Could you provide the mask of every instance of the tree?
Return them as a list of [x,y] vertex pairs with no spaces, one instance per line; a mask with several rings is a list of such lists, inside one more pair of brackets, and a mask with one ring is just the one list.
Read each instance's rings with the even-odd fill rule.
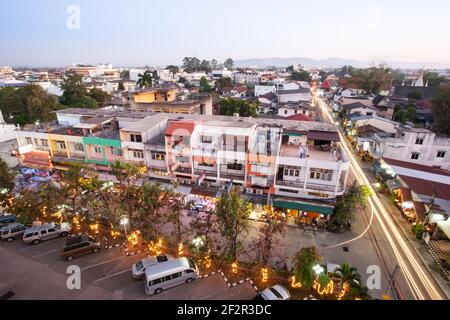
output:
[[219,68],[219,64],[217,60],[216,59],[212,59],[211,62],[211,67],[213,70],[217,70]]
[[225,60],[223,64],[223,66],[229,70],[233,70],[234,66],[234,61],[230,58],[229,58]]
[[291,75],[291,79],[295,81],[310,81],[311,76],[309,72],[305,71],[293,71]]
[[82,76],[73,71],[66,71],[66,72],[61,83],[61,89],[65,91],[60,99],[60,101],[63,105],[71,107],[84,108],[99,108],[96,100],[88,96],[87,90],[82,81]]
[[164,69],[168,70],[174,74],[175,74],[179,72],[179,68],[177,66],[173,65],[170,65],[168,66]]
[[190,73],[199,71],[201,68],[201,62],[198,58],[194,57],[185,57],[183,60],[183,69],[185,69],[185,72]]
[[252,117],[257,116],[257,110],[259,103],[258,101],[254,102],[239,99],[231,98],[221,99],[219,114],[222,115],[226,115],[231,116],[236,113],[243,117],[247,117],[252,116]]
[[212,91],[212,89],[208,82],[208,80],[204,77],[203,76],[200,80],[200,92],[203,92],[208,93]]
[[345,263],[342,263],[334,272],[335,276],[339,279],[343,287],[345,283],[347,285],[350,287],[350,285],[355,285],[359,286],[361,283],[361,276],[358,272],[357,269]]
[[207,212],[197,214],[190,224],[191,229],[194,233],[194,237],[202,237],[205,243],[203,247],[200,248],[200,250],[203,254],[210,250],[214,251],[215,235],[217,234],[218,226],[217,216],[215,215],[213,211],[208,210]]
[[314,282],[314,274],[313,267],[318,264],[321,263],[322,259],[317,248],[313,246],[303,248],[293,257],[293,263],[294,275],[298,281],[303,285],[301,286],[307,290],[311,289]]
[[412,100],[419,101],[423,99],[423,95],[422,95],[421,91],[417,90],[414,90],[412,91],[407,95],[408,99]]
[[6,162],[0,157],[0,203],[2,203],[9,195],[14,187],[14,181],[15,175],[11,170]]
[[[94,88],[92,89],[91,89],[88,95],[97,102],[97,103],[100,107],[104,107],[110,103],[111,101],[111,95],[100,89]],[[122,82],[122,86],[123,88],[123,84]]]
[[206,73],[210,73],[212,71],[212,67],[210,62],[207,60],[202,60],[201,64],[200,65],[200,70],[205,72]]
[[286,72],[293,73],[294,71],[294,66],[292,65],[286,68]]
[[277,237],[281,236],[282,237],[284,236],[286,229],[286,223],[284,218],[277,212],[273,212],[268,215],[266,221],[259,230],[258,238],[253,241],[251,245],[251,251],[255,253],[257,261],[263,266],[267,266],[270,260],[274,254],[273,249],[275,245],[279,244]]
[[216,81],[216,90],[219,92],[223,92],[228,89],[231,89],[233,85],[232,79],[228,77],[222,77]]
[[346,300],[371,300],[372,298],[368,292],[368,288],[364,286],[355,285],[351,285],[348,292],[347,293],[344,297],[343,299]]
[[242,249],[242,245],[238,237],[242,235],[247,231],[248,223],[248,218],[250,214],[250,208],[249,203],[234,190],[229,193],[221,197],[216,205],[215,212],[218,220],[219,230],[225,242],[224,254],[227,259],[232,262],[237,261],[238,256]]
[[336,221],[340,225],[345,225],[351,222],[354,218],[354,210],[359,206],[365,207],[367,204],[367,200],[370,195],[370,189],[366,186],[358,186],[355,182],[347,191],[344,195],[338,198],[337,204],[335,208],[335,212],[332,221]]
[[120,78],[123,79],[124,79],[128,80],[130,77],[130,71],[128,70],[122,70],[120,74]]
[[166,203],[168,207],[168,211],[167,220],[174,225],[175,229],[174,232],[176,243],[180,243],[184,242],[183,235],[184,237],[185,232],[182,220],[183,214],[183,210],[185,206],[184,200],[184,196],[174,190],[174,188],[170,188],[165,191],[165,196],[168,200]]
[[439,74],[435,72],[426,72],[424,75],[424,82],[426,85],[427,83],[429,87],[438,87],[444,84],[449,83],[449,80],[444,77],[439,76]]
[[432,114],[434,122],[433,130],[438,133],[446,134],[448,137],[450,134],[450,84],[447,84],[439,87],[436,97],[432,100]]
[[326,80],[327,76],[328,78],[328,73],[322,70],[319,72],[319,76],[321,80],[322,81]]
[[349,82],[356,85],[366,93],[364,94],[378,94],[382,87],[387,85],[391,82],[391,77],[392,69],[384,65],[379,65],[378,67],[374,66],[370,68],[366,69],[361,69],[353,70]]
[[152,87],[153,83],[153,78],[152,73],[148,70],[147,70],[143,73],[139,73],[138,76],[139,77],[137,83],[137,85],[141,88],[148,88]]
[[0,89],[0,108],[6,121],[23,125],[36,122],[36,121],[45,122],[55,119],[54,111],[60,108],[57,97],[49,94],[41,87],[37,85],[28,85],[17,90],[8,87]]

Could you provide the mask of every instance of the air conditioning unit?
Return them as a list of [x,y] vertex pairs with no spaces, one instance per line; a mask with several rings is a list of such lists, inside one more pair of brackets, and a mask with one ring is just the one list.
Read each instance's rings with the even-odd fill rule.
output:
[[252,194],[253,193],[253,189],[251,188],[246,188],[246,193]]
[[260,195],[264,194],[263,190],[258,189],[254,190],[257,191],[255,193]]

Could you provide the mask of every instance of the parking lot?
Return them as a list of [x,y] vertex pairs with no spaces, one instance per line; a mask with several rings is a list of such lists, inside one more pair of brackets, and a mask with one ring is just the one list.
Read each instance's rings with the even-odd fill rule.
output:
[[[145,253],[127,256],[122,248],[103,249],[97,253],[79,257],[70,262],[60,259],[59,252],[64,239],[59,238],[36,245],[25,244],[21,239],[10,242],[0,242],[0,270],[0,297],[9,291],[15,294],[10,299],[117,299],[200,300],[234,300],[245,300],[252,299],[256,293],[252,286],[246,282],[230,289],[222,277],[218,274],[173,288],[155,296],[146,296],[145,293],[143,280],[134,280],[131,275],[131,265],[144,257]],[[79,267],[81,271],[81,289],[68,290],[66,283],[68,276],[67,269],[71,264]]]

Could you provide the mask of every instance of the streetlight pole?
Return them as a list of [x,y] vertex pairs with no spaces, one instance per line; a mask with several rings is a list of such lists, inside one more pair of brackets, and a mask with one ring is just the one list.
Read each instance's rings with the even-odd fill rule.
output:
[[129,221],[127,217],[125,216],[121,218],[120,223],[120,224],[124,226],[124,230],[126,239],[128,239],[127,234],[127,225]]

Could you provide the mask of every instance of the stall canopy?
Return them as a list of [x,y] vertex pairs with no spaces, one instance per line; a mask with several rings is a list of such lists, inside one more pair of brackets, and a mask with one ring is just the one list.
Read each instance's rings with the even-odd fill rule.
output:
[[290,209],[309,212],[313,212],[322,214],[327,215],[332,215],[334,212],[334,207],[332,206],[327,206],[309,203],[303,202],[299,202],[280,200],[276,200],[273,202],[273,206],[279,208]]
[[450,239],[450,219],[449,219],[445,221],[441,221],[437,223],[438,227],[443,231],[446,236]]

